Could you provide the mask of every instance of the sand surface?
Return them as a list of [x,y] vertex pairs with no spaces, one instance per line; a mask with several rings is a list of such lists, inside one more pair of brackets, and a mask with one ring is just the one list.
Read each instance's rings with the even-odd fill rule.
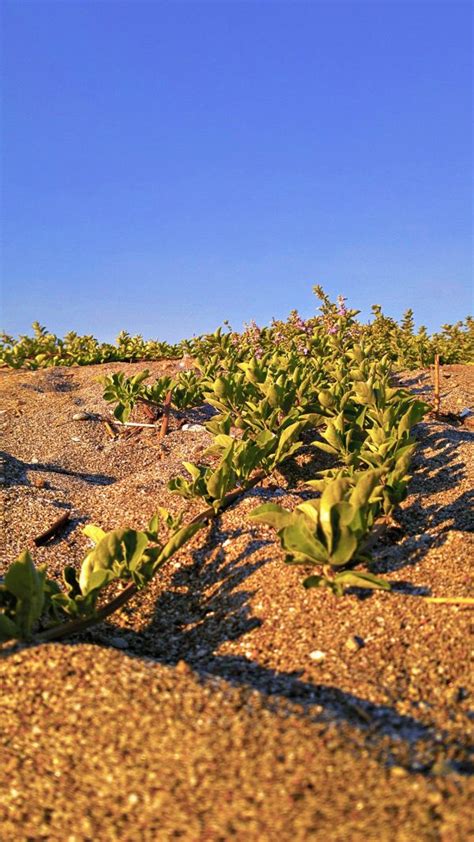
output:
[[[473,367],[446,366],[442,378],[442,411],[454,415],[445,420],[427,419],[416,428],[418,444],[409,496],[397,514],[397,526],[388,530],[374,549],[375,571],[391,580],[395,592],[335,597],[330,593],[302,589],[303,570],[283,564],[283,554],[270,528],[252,525],[246,516],[259,503],[270,500],[293,506],[308,492],[303,483],[329,462],[308,444],[299,456],[196,536],[149,587],[109,621],[67,643],[3,649],[0,665],[1,786],[0,838],[11,840],[203,840],[330,840],[373,840],[462,842],[474,838],[468,803],[474,787],[471,611],[464,607],[427,603],[424,596],[472,597],[473,434],[469,422],[455,426],[454,416],[472,403]],[[67,562],[79,565],[90,545],[80,528],[91,521],[107,529],[122,525],[143,528],[159,504],[194,514],[202,507],[167,493],[168,478],[182,472],[182,459],[197,461],[212,438],[204,431],[182,431],[175,416],[163,447],[152,429],[110,438],[100,418],[108,414],[98,377],[113,371],[135,372],[145,367],[134,363],[29,372],[0,370],[3,474],[1,570],[66,509],[72,517],[66,531],[33,553],[57,577]],[[430,372],[411,372],[402,380],[426,398],[431,390]],[[147,364],[155,374],[172,371],[176,362]],[[201,410],[185,413],[187,420],[198,422],[206,415]],[[97,416],[90,420],[71,420],[81,410]]]

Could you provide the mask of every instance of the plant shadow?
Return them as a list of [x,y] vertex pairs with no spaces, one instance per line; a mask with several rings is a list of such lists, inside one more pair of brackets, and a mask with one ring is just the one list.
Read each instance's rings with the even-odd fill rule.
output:
[[[281,671],[268,667],[246,655],[219,652],[226,642],[240,639],[263,623],[252,611],[253,590],[241,587],[255,572],[270,563],[275,542],[258,539],[252,531],[244,548],[233,555],[224,553],[227,540],[235,541],[244,534],[244,529],[225,530],[217,523],[212,523],[206,543],[193,551],[191,561],[176,568],[167,585],[158,596],[148,625],[139,631],[118,627],[112,622],[103,623],[99,628],[77,637],[74,642],[88,641],[99,645],[123,648],[127,655],[172,666],[184,661],[204,683],[216,678],[249,691],[258,692],[270,708],[284,703],[299,707],[300,715],[330,726],[346,723],[383,765],[401,765],[410,773],[434,775],[439,764],[448,773],[474,775],[473,747],[442,732],[435,725],[410,715],[400,715],[393,703],[378,704],[329,684],[302,680],[302,671]],[[472,435],[453,429],[431,432],[427,425],[419,425],[420,445],[415,458],[418,469],[409,488],[414,500],[397,514],[399,529],[388,538],[383,560],[376,559],[372,568],[380,573],[397,570],[419,562],[436,540],[443,543],[449,529],[467,530],[466,506],[471,494],[467,492],[445,505],[428,502],[425,494],[455,489],[465,473],[458,449]],[[400,592],[422,593],[406,582],[397,582],[394,589]],[[426,453],[436,443],[437,458],[426,460]],[[326,457],[315,450],[314,457],[323,466]],[[440,529],[435,536],[428,534],[433,521]],[[315,473],[310,459],[304,466],[304,471]],[[121,610],[123,618],[135,611],[128,606]],[[288,481],[295,482],[294,470],[288,470]],[[390,548],[400,551],[390,556]],[[290,488],[288,494],[299,493]],[[423,504],[417,499],[424,495]]]
[[[458,488],[465,478],[465,466],[460,453],[461,446],[474,440],[474,434],[447,425],[440,429],[430,430],[431,425],[419,424],[417,428],[418,436],[418,446],[413,458],[414,473],[409,486],[409,504],[401,507],[393,513],[398,535],[394,542],[392,529],[375,544],[375,559],[371,567],[373,572],[381,574],[392,572],[417,565],[431,549],[442,546],[453,531],[474,532],[474,525],[471,515],[474,491],[466,490],[452,498],[449,492]],[[437,497],[443,498],[448,492],[449,502],[438,502]]]
[[213,524],[206,545],[193,551],[191,563],[177,569],[167,587],[157,598],[152,619],[145,628],[137,632],[104,623],[102,635],[92,634],[92,642],[102,645],[119,645],[129,656],[149,659],[172,666],[184,661],[203,682],[217,678],[249,691],[257,691],[271,709],[284,703],[297,707],[297,715],[331,726],[346,723],[368,749],[386,766],[401,765],[410,772],[431,775],[440,759],[449,756],[447,771],[467,775],[474,774],[473,747],[454,740],[446,733],[440,738],[439,728],[419,721],[413,716],[399,714],[391,704],[377,704],[332,685],[301,680],[302,671],[280,671],[261,664],[246,655],[219,653],[219,648],[228,641],[240,639],[263,622],[252,614],[251,599],[255,592],[240,587],[256,571],[273,560],[266,550],[273,546],[272,542],[252,539],[236,556],[228,558],[221,548],[224,541],[238,539],[242,530],[224,531]]
[[79,479],[89,484],[94,485],[107,486],[116,482],[116,478],[106,474],[76,471],[50,462],[44,463],[35,462],[31,463],[21,460],[4,451],[0,451],[0,462],[4,462],[5,470],[6,487],[17,486],[32,486],[27,472],[37,471],[45,473],[59,474]]

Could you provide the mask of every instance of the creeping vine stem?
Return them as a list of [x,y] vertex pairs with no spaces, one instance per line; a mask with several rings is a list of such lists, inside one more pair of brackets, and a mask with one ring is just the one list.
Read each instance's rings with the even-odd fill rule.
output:
[[[36,635],[33,641],[38,643],[49,642],[82,632],[89,628],[98,624],[125,605],[139,591],[134,583],[130,583],[118,594],[100,608],[93,616],[82,619],[69,621],[52,627]],[[261,469],[242,487],[234,490],[226,494],[217,512],[212,506],[199,513],[189,521],[189,526],[201,522],[209,521],[217,517],[250,489],[265,479],[269,474]]]

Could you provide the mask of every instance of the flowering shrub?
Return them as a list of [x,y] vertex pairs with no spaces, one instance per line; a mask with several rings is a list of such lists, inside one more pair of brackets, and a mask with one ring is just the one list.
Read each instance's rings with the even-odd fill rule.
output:
[[324,353],[326,339],[370,343],[373,354],[379,356],[388,355],[392,365],[398,368],[417,368],[432,364],[435,354],[439,354],[441,363],[472,362],[474,358],[474,322],[471,316],[452,325],[443,325],[441,331],[430,336],[423,325],[415,332],[413,311],[408,309],[400,322],[383,314],[380,305],[372,305],[373,320],[367,324],[357,321],[359,311],[347,307],[346,298],[340,294],[333,303],[319,284],[312,289],[320,302],[320,314],[304,320],[295,309],[291,311],[286,321],[272,320],[269,327],[260,327],[252,319],[241,333],[232,331],[226,321],[227,332],[220,328],[213,333],[182,340],[175,345],[155,340],[144,340],[141,335],[133,336],[122,330],[114,344],[100,342],[92,336],[79,336],[72,331],[62,339],[49,332],[36,321],[33,325],[33,335],[15,338],[6,334],[0,334],[0,364],[12,367],[40,368],[61,365],[82,365],[115,361],[139,361],[176,358],[188,355],[207,360],[212,354],[238,356],[243,353],[261,360],[267,351],[278,349],[295,352],[304,357],[314,353]]

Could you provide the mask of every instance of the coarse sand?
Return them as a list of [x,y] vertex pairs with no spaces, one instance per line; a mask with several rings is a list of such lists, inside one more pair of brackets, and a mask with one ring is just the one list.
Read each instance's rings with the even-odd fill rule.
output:
[[[108,621],[65,643],[4,647],[0,651],[0,701],[1,755],[0,837],[1,841],[134,842],[304,841],[463,842],[474,839],[469,800],[474,788],[471,610],[464,605],[429,603],[424,597],[471,597],[473,463],[471,415],[459,420],[461,409],[472,407],[473,366],[443,367],[441,418],[428,417],[414,429],[418,441],[409,496],[373,550],[373,571],[391,580],[393,592],[351,593],[343,597],[301,587],[304,569],[287,565],[274,532],[247,519],[254,506],[269,500],[292,506],[310,493],[304,482],[331,462],[307,441],[300,454],[194,537],[150,586]],[[155,428],[129,428],[111,438],[102,419],[110,416],[98,377],[119,370],[134,374],[146,366],[138,363],[29,371],[0,370],[2,509],[1,571],[64,511],[71,513],[67,529],[32,553],[51,575],[59,577],[66,563],[79,565],[91,544],[80,529],[90,521],[108,529],[125,525],[143,528],[159,505],[194,516],[203,504],[184,501],[166,491],[169,478],[183,472],[182,460],[197,461],[212,439],[204,429],[183,430],[183,419],[199,425],[206,417],[206,408],[172,415],[170,432],[161,446]],[[399,380],[427,400],[432,390],[429,370],[399,374]],[[175,371],[178,363],[146,363],[153,375]]]

